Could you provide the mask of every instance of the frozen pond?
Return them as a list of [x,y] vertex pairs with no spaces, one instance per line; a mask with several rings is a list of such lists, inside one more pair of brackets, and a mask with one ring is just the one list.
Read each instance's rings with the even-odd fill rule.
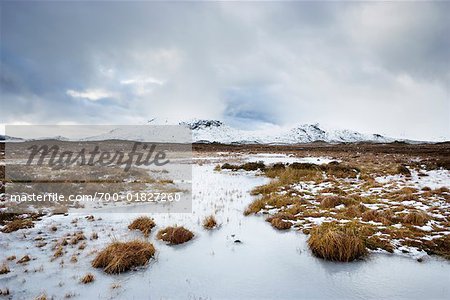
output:
[[[289,299],[309,298],[374,299],[386,298],[405,299],[428,299],[447,298],[450,293],[450,262],[435,258],[426,258],[422,264],[413,259],[396,255],[372,254],[364,261],[343,264],[327,262],[311,256],[306,243],[306,236],[295,231],[281,232],[275,230],[259,216],[244,217],[242,212],[252,199],[248,192],[255,186],[265,183],[267,179],[250,174],[213,171],[215,164],[193,165],[193,214],[168,214],[153,215],[157,225],[153,230],[150,238],[157,250],[157,259],[144,269],[119,275],[105,275],[102,271],[89,267],[93,256],[89,251],[99,249],[113,238],[126,239],[141,237],[140,232],[128,232],[127,225],[137,215],[127,214],[104,214],[101,221],[88,222],[80,217],[77,230],[84,230],[88,236],[94,230],[99,233],[99,240],[89,241],[77,264],[68,263],[71,253],[66,254],[65,266],[61,267],[59,259],[50,263],[52,252],[49,248],[34,248],[32,239],[36,232],[59,222],[58,237],[66,232],[73,232],[71,221],[74,217],[55,216],[45,219],[29,232],[28,238],[24,238],[22,233],[1,234],[0,249],[3,259],[10,255],[29,254],[37,259],[30,262],[27,274],[23,273],[22,266],[11,265],[12,273],[0,276],[0,288],[8,287],[16,298],[30,299],[44,292],[50,297],[61,298],[70,293],[76,299],[98,298],[157,299],[178,298],[203,299],[207,298],[258,299],[270,298]],[[166,225],[182,225],[194,231],[196,238],[184,245],[172,247],[154,239],[155,232]],[[208,232],[201,227],[202,218],[214,212],[222,225],[219,229]],[[78,278],[90,271],[97,277],[91,285],[81,285]],[[104,227],[113,234],[108,236],[100,230]],[[234,243],[237,238],[243,243]]]

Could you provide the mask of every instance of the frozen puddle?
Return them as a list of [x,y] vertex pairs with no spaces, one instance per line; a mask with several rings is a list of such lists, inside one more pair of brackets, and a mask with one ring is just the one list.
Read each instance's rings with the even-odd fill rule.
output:
[[[265,183],[268,179],[249,174],[213,171],[214,163],[193,166],[193,214],[153,215],[158,226],[153,229],[150,239],[157,249],[157,258],[147,268],[118,275],[107,275],[100,271],[89,266],[94,256],[88,254],[94,249],[99,249],[113,238],[126,239],[141,237],[140,232],[128,232],[127,225],[137,215],[127,214],[96,214],[95,218],[102,217],[101,221],[88,222],[83,216],[79,219],[77,229],[70,223],[76,215],[47,217],[34,228],[9,234],[0,233],[0,249],[3,261],[7,256],[15,255],[19,258],[28,253],[34,258],[27,267],[10,263],[11,273],[0,276],[0,288],[9,287],[14,299],[29,299],[44,293],[59,300],[70,294],[75,299],[125,299],[158,299],[165,298],[198,299],[213,298],[250,299],[275,298],[284,299],[315,298],[370,299],[391,298],[424,299],[447,298],[450,293],[450,262],[435,258],[427,258],[423,263],[396,255],[372,254],[367,260],[345,264],[327,262],[311,256],[306,244],[306,235],[292,231],[279,233],[261,218],[253,216],[244,217],[242,212],[252,199],[248,192],[255,186]],[[64,255],[65,264],[61,267],[61,259],[49,262],[53,253],[51,249],[52,243],[43,248],[35,248],[33,239],[39,230],[46,231],[51,224],[58,224],[57,236],[83,229],[88,238],[93,230],[99,233],[99,240],[89,241],[75,265],[69,262],[72,252],[78,251],[76,247]],[[166,225],[182,225],[194,231],[196,238],[184,245],[172,247],[155,240],[155,232]],[[201,219],[215,211],[221,225],[220,229],[209,232],[201,228]],[[89,272],[93,273],[97,280],[87,285],[79,284],[79,278]],[[28,233],[27,238],[22,237],[24,232]],[[237,238],[243,243],[234,243]]]

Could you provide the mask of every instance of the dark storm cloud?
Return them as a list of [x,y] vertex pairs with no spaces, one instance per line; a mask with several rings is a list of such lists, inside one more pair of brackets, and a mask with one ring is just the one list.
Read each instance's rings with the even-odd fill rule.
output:
[[[1,62],[0,83],[3,108],[2,122],[55,123],[141,123],[152,117],[174,121],[193,117],[226,119],[236,124],[263,122],[283,125],[308,122],[319,122],[335,126],[416,138],[434,138],[448,135],[450,125],[449,88],[449,39],[450,23],[447,14],[450,4],[443,2],[318,3],[304,2],[235,3],[63,2],[1,2]],[[415,126],[418,120],[427,120],[423,126]]]

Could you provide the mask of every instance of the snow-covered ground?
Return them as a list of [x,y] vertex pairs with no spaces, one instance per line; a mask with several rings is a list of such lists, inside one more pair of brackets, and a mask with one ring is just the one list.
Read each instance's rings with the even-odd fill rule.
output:
[[411,176],[409,177],[400,174],[394,175],[381,176],[376,178],[376,181],[384,184],[392,182],[405,186],[406,185],[414,187],[421,189],[421,188],[428,187],[432,189],[443,187],[450,187],[450,171],[443,169],[439,169],[435,170],[420,170],[422,171],[411,170]]
[[[94,222],[87,220],[84,215],[54,216],[45,218],[34,227],[7,234],[0,233],[1,263],[10,255],[21,257],[28,253],[33,259],[25,265],[8,262],[11,272],[0,276],[0,289],[8,287],[14,299],[29,299],[44,293],[57,299],[71,296],[75,299],[222,299],[261,299],[265,298],[294,299],[302,298],[359,299],[401,298],[414,299],[446,299],[450,293],[450,262],[428,256],[422,264],[409,258],[385,254],[372,255],[365,260],[346,264],[329,262],[313,257],[307,248],[305,235],[296,231],[281,232],[274,229],[260,217],[254,216],[243,217],[242,211],[254,199],[248,192],[254,187],[267,182],[266,178],[251,173],[231,172],[214,172],[215,160],[202,159],[202,165],[193,165],[193,214],[153,214],[157,227],[153,229],[150,239],[157,249],[156,259],[145,268],[118,275],[107,275],[101,270],[94,269],[89,265],[95,255],[92,251],[100,249],[113,239],[126,240],[142,236],[140,232],[127,230],[127,225],[138,215],[130,214],[96,214]],[[195,238],[186,244],[174,247],[155,240],[155,232],[165,225],[181,224],[195,232]],[[99,240],[88,240],[85,250],[78,250],[77,246],[67,245],[68,253],[52,261],[54,242],[67,233],[72,233],[81,230],[89,237],[93,231],[98,233]],[[212,231],[205,231],[201,226],[202,218],[214,212],[222,226]],[[97,277],[93,283],[85,285],[79,283],[80,277],[90,272]],[[49,243],[45,246],[37,249],[35,239],[40,236]],[[70,257],[76,252],[80,253],[77,263],[70,263]],[[251,160],[264,160],[270,156],[255,156],[245,158]],[[49,230],[54,224],[59,228],[55,233]],[[243,243],[234,243],[238,239]]]

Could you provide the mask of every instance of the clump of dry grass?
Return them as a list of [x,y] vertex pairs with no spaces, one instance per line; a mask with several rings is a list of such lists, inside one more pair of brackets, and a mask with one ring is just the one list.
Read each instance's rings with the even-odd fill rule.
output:
[[46,294],[44,293],[43,293],[38,296],[33,299],[35,300],[46,300],[48,299]]
[[86,240],[86,238],[83,233],[84,232],[76,232],[71,239],[70,244],[74,245],[78,244],[78,242],[82,240]]
[[375,210],[369,209],[361,215],[362,220],[368,222],[370,221],[379,222],[386,226],[396,222],[398,220],[397,219],[390,210]]
[[408,213],[403,217],[402,222],[405,224],[410,224],[418,226],[422,226],[426,224],[430,219],[430,217],[425,212],[419,211],[413,211]]
[[361,217],[363,213],[367,211],[368,209],[367,207],[361,204],[357,205],[351,205],[347,207],[346,208],[342,213],[346,218],[354,218]]
[[0,275],[2,274],[6,274],[10,272],[10,270],[8,266],[9,265],[4,264],[0,266]]
[[254,201],[245,209],[243,214],[246,216],[250,215],[251,214],[255,214],[265,207],[265,204],[263,200],[262,199],[258,199]]
[[7,260],[10,261],[17,259],[16,258],[16,256],[14,255],[7,257]]
[[121,242],[117,241],[113,242],[100,252],[92,262],[92,266],[95,268],[103,268],[106,273],[111,274],[115,274],[127,271],[138,266],[144,266],[155,253],[155,248],[151,243],[144,241],[134,240],[127,242]]
[[279,230],[286,230],[291,228],[292,227],[292,223],[284,220],[283,219],[279,217],[274,217],[276,218],[272,218],[270,222],[272,226],[273,227]]
[[331,162],[328,164],[324,165],[320,165],[321,169],[327,173],[327,175],[333,176],[339,178],[355,178],[360,172],[360,170],[356,167],[341,164],[337,162]]
[[345,196],[348,194],[340,188],[338,187],[328,187],[321,190],[319,191],[322,193],[329,193],[336,194],[340,196]]
[[445,258],[446,259],[450,260],[450,235],[445,235],[439,238],[433,239],[433,244],[429,250],[430,253],[439,255]]
[[401,174],[406,176],[409,177],[411,176],[411,173],[409,169],[404,165],[399,165],[396,170],[398,174]]
[[87,244],[85,241],[81,243],[78,248],[80,250],[84,250],[86,248]]
[[271,181],[270,183],[263,185],[255,187],[251,192],[251,195],[260,195],[258,194],[267,195],[276,192],[277,192],[280,187],[280,183],[277,181]]
[[291,205],[295,204],[299,202],[299,200],[292,197],[287,194],[268,194],[270,195],[265,195],[261,198],[253,201],[244,212],[244,215],[248,215],[253,213],[255,214],[264,209],[268,206],[272,208],[286,208]]
[[352,203],[351,199],[345,198],[347,197],[337,196],[319,196],[318,199],[320,202],[320,206],[323,208],[333,208],[341,204],[348,205]]
[[217,222],[214,216],[213,215],[209,215],[211,216],[206,217],[203,222],[203,227],[208,230],[214,229],[217,225]]
[[382,239],[377,236],[372,236],[368,238],[365,241],[367,248],[374,250],[381,249],[386,251],[390,253],[394,253],[394,249],[392,245],[388,240]]
[[148,237],[150,232],[151,232],[152,228],[156,226],[154,220],[146,216],[141,216],[134,220],[128,227],[128,229],[133,230],[139,230],[143,233],[145,237]]
[[16,219],[6,224],[2,230],[2,232],[6,233],[10,233],[21,229],[30,228],[34,227],[34,224],[31,219]]
[[24,256],[16,262],[18,263],[19,264],[25,263],[30,261],[31,259],[29,255],[26,255]]
[[56,248],[56,249],[53,256],[55,258],[61,257],[64,254],[64,250],[62,246],[60,245],[59,244]]
[[167,242],[174,245],[181,244],[186,242],[192,239],[194,235],[192,232],[187,229],[183,227],[168,227],[164,229],[163,229],[158,232],[157,237],[159,239]]
[[89,273],[87,274],[80,279],[80,282],[84,284],[87,284],[93,282],[95,280],[95,276],[91,273]]
[[90,239],[93,240],[99,239],[98,238],[98,233],[94,232],[93,232],[91,235]]
[[313,254],[316,256],[327,260],[345,262],[349,262],[367,255],[367,250],[365,246],[363,237],[358,227],[352,224],[340,225],[337,223],[323,223],[320,225],[315,227],[311,230],[309,239],[308,240],[308,244]]

